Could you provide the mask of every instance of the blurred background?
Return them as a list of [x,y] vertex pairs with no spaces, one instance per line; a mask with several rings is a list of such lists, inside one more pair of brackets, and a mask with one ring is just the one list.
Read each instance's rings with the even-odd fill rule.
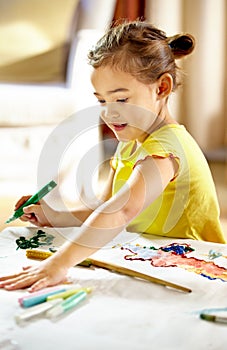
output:
[[[11,214],[16,200],[22,195],[32,193],[37,190],[37,165],[44,142],[57,125],[71,115],[95,104],[89,77],[90,71],[86,61],[86,53],[113,21],[126,18],[130,20],[138,19],[147,20],[165,31],[168,36],[183,32],[189,32],[196,37],[196,48],[191,56],[177,63],[185,71],[183,87],[173,94],[170,104],[173,116],[189,130],[204,152],[210,165],[216,186],[221,209],[222,224],[226,226],[227,214],[227,66],[227,0],[49,0],[0,0],[0,193],[1,229],[5,227],[4,222]],[[97,156],[99,162],[112,154],[116,144],[112,134],[104,127],[95,129],[89,139],[91,144],[110,138],[113,142],[100,146]],[[81,147],[77,147],[70,156],[61,176],[62,190],[69,202],[73,199],[70,187],[73,180],[70,176],[73,166],[81,156]],[[102,182],[105,177],[104,166],[98,179]],[[20,221],[12,223],[21,225]]]

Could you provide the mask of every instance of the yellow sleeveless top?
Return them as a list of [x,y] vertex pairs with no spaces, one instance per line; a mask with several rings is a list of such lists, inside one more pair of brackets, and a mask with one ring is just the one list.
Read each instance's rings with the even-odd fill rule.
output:
[[138,232],[177,238],[188,238],[214,242],[225,243],[225,239],[221,227],[219,219],[219,207],[215,187],[209,167],[203,154],[196,142],[187,131],[184,126],[176,124],[169,124],[157,130],[147,137],[143,144],[132,153],[136,141],[124,142],[119,142],[117,149],[114,156],[111,161],[111,165],[115,172],[115,176],[113,182],[112,194],[115,194],[124,184],[128,179],[137,163],[150,156],[157,157],[174,157],[178,163],[179,167],[176,176],[168,185],[161,195],[128,225],[127,230],[134,232]]

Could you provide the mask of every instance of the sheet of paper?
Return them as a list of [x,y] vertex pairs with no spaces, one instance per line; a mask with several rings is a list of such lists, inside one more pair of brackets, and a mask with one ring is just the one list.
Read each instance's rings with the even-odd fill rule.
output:
[[[80,344],[80,349],[111,349],[122,348],[131,350],[156,348],[166,350],[174,350],[180,348],[187,350],[224,349],[226,345],[226,325],[204,321],[199,318],[199,314],[204,311],[214,310],[223,314],[227,308],[226,296],[227,292],[226,274],[227,268],[227,245],[196,241],[160,238],[124,232],[107,246],[94,254],[93,258],[103,260],[133,269],[192,288],[192,293],[184,293],[158,285],[115,273],[99,268],[93,268],[75,267],[70,269],[69,274],[70,280],[82,286],[92,286],[93,290],[91,297],[75,311],[69,313],[56,323],[42,317],[32,320],[22,327],[18,326],[14,320],[14,315],[21,309],[16,299],[28,291],[22,290],[11,292],[0,290],[0,306],[1,310],[0,321],[0,328],[8,338],[16,341],[21,349],[28,350],[33,343],[33,350],[40,350],[40,342],[48,345],[48,349],[64,348],[67,338],[67,350],[75,350],[75,344]],[[39,262],[27,259],[25,255],[25,250],[17,249],[16,239],[23,236],[30,240],[38,231],[37,227],[28,228],[12,228],[0,232],[0,275],[19,270],[23,265],[38,264]],[[78,229],[45,229],[46,235],[43,239],[42,249],[48,250],[53,247],[57,248],[67,239],[72,239]]]

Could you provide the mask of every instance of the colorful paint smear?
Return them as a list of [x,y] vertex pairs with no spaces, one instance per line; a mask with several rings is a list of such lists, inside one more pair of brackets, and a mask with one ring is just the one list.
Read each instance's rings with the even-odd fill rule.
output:
[[127,260],[133,260],[150,261],[152,266],[157,267],[176,267],[184,269],[190,272],[193,272],[207,278],[211,280],[220,280],[226,283],[227,279],[227,269],[219,266],[212,261],[207,261],[193,257],[186,256],[194,250],[189,244],[183,244],[173,243],[159,248],[142,246],[138,244],[134,245],[129,243],[124,245],[120,248],[123,250],[127,250],[132,254],[127,254],[124,258]]

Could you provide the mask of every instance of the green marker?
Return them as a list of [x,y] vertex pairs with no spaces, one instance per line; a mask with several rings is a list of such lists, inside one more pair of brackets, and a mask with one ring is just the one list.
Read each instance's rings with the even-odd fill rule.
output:
[[14,220],[15,220],[20,217],[24,214],[23,209],[25,207],[29,205],[37,203],[40,200],[53,189],[58,185],[52,180],[41,189],[35,194],[32,196],[23,204],[14,212],[13,216],[8,219],[5,223],[9,223]]
[[207,314],[202,314],[204,313],[200,314],[200,318],[207,321],[215,322],[220,323],[225,323],[226,325],[227,321],[227,317],[226,316],[222,316]]

